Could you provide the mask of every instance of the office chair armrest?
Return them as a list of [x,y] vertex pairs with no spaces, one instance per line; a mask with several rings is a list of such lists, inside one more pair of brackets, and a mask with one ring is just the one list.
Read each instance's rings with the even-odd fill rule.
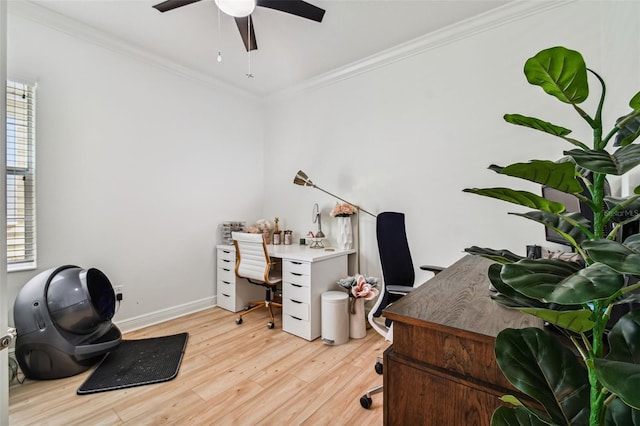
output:
[[441,272],[447,268],[431,265],[421,265],[420,268],[422,270],[433,272],[435,274],[437,274]]
[[398,294],[405,295],[409,293],[415,289],[414,287],[405,286],[397,285],[389,285],[385,287],[387,291],[392,294]]

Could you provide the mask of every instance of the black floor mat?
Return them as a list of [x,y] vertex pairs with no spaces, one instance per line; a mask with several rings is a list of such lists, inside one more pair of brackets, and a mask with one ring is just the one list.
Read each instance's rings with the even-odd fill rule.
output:
[[91,375],[80,387],[76,392],[80,395],[120,389],[156,383],[171,380],[177,376],[186,346],[188,338],[188,332],[175,335],[137,340],[123,340],[115,350],[107,354]]

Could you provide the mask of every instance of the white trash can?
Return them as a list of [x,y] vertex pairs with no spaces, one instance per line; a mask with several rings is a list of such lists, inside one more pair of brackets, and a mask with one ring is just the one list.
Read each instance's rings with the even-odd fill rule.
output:
[[348,296],[346,292],[338,291],[329,291],[322,294],[321,299],[321,333],[323,343],[330,345],[339,345],[348,342],[349,338],[349,317]]

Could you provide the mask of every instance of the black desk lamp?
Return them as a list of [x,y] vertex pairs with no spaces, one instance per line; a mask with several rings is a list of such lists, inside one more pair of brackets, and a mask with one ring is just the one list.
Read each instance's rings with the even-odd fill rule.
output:
[[[321,191],[346,203],[350,204],[355,207],[357,212],[361,211],[370,215],[375,218],[377,216],[372,213],[362,208],[355,204],[325,190],[319,187],[313,183],[306,173],[299,169],[294,179],[293,183],[297,185],[316,188]],[[360,268],[360,252],[359,247],[360,243],[359,232],[359,216],[356,223],[357,262],[358,273],[361,273]]]

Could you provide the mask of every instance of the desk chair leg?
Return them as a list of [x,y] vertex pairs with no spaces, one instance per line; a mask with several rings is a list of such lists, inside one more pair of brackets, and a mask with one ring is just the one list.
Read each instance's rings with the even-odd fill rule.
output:
[[360,402],[362,407],[366,409],[370,408],[372,404],[372,400],[371,395],[382,392],[383,390],[383,385],[379,385],[375,387],[368,390],[367,393],[360,398]]
[[282,307],[282,304],[278,303],[272,301],[272,296],[271,289],[267,287],[265,298],[265,300],[263,301],[250,302],[248,308],[238,315],[235,323],[239,325],[243,323],[243,316],[248,314],[253,311],[266,307],[268,309],[270,317],[270,321],[268,324],[268,329],[273,329],[275,326],[275,319],[272,307]]
[[280,307],[282,307],[282,305],[273,301],[273,297],[272,290],[271,288],[267,288],[265,305],[269,312],[270,316],[270,321],[268,324],[268,328],[272,330],[275,326],[275,320],[273,312],[273,306]]
[[[372,404],[372,400],[371,395],[383,392],[383,385],[378,385],[368,390],[367,393],[360,398],[360,402],[362,407],[366,409],[370,408]],[[375,367],[374,366],[376,373],[383,375],[383,360],[381,357],[377,357]]]
[[282,307],[282,304],[281,304],[274,302],[267,302],[266,305],[270,315],[270,321],[268,324],[268,328],[272,330],[275,326],[275,319],[272,307],[274,306],[277,307]]
[[238,315],[238,317],[235,322],[239,325],[243,323],[243,316],[249,313],[258,309],[266,307],[266,303],[263,301],[259,302],[250,302],[248,307]]

